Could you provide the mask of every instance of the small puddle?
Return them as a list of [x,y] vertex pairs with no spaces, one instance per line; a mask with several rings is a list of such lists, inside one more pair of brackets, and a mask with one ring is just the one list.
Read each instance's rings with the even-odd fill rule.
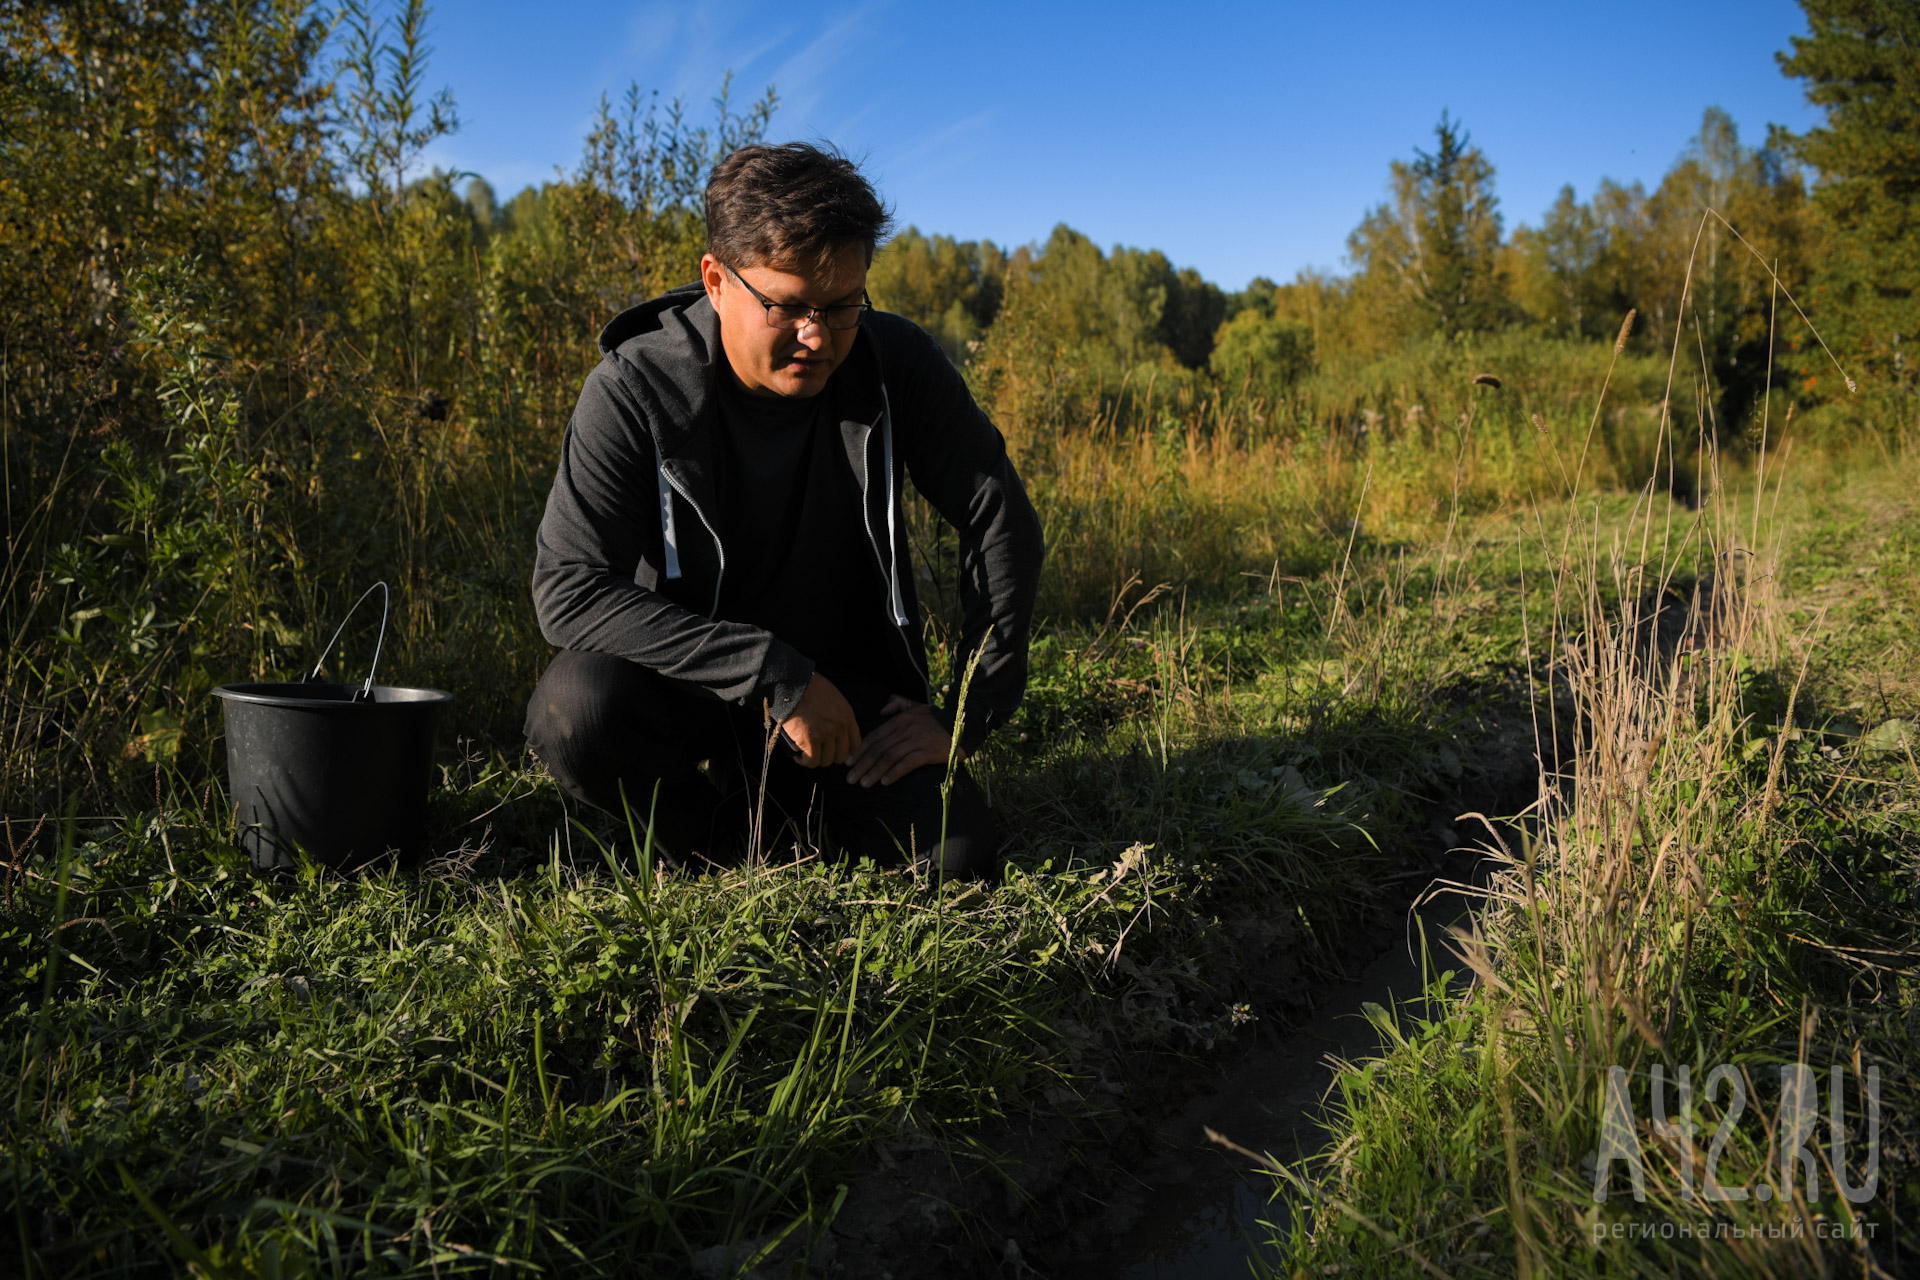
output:
[[1325,1137],[1312,1120],[1333,1077],[1328,1055],[1351,1060],[1379,1053],[1380,1037],[1362,1010],[1370,1002],[1390,1009],[1422,993],[1423,967],[1418,952],[1423,929],[1430,972],[1461,967],[1444,946],[1444,926],[1462,919],[1467,901],[1457,893],[1446,893],[1406,919],[1405,939],[1375,959],[1353,980],[1325,990],[1311,1019],[1279,1038],[1258,1045],[1205,1095],[1156,1128],[1153,1156],[1137,1169],[1139,1211],[1102,1252],[1082,1255],[1056,1273],[1063,1280],[1246,1280],[1257,1256],[1279,1261],[1269,1237],[1287,1228],[1287,1205],[1272,1201],[1273,1179],[1247,1169],[1247,1160],[1206,1140],[1202,1127],[1209,1127],[1245,1147],[1291,1161]]

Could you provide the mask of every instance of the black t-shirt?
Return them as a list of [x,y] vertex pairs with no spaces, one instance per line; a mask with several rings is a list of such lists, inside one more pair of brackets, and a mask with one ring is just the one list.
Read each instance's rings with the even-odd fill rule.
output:
[[916,685],[902,686],[903,646],[887,609],[887,596],[862,519],[861,498],[824,393],[807,399],[751,396],[723,368],[718,397],[720,532],[727,555],[717,617],[764,628],[807,656],[857,705],[892,691],[924,698]]

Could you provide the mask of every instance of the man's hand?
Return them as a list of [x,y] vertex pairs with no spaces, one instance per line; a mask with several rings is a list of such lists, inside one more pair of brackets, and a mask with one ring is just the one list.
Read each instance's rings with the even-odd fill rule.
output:
[[783,733],[798,750],[804,767],[819,768],[844,761],[861,746],[861,735],[853,709],[835,685],[817,670],[811,677],[801,699],[790,716],[780,724]]
[[882,708],[883,723],[861,742],[848,761],[848,781],[868,788],[877,783],[888,786],[924,765],[947,763],[952,745],[951,736],[929,706],[895,694]]

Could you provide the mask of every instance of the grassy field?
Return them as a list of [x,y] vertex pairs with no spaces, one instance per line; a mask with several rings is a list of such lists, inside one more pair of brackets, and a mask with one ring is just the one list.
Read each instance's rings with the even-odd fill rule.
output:
[[[1364,954],[1444,841],[1434,829],[1485,772],[1465,741],[1489,730],[1494,593],[1471,585],[1465,557],[1389,544],[1346,525],[1303,535],[1297,562],[1227,543],[1185,589],[1118,582],[1099,615],[1078,622],[1059,585],[1097,576],[1074,556],[1148,534],[1167,546],[1169,506],[1194,507],[1190,491],[1151,484],[1124,442],[1080,442],[1133,484],[1086,491],[1107,505],[1103,524],[1062,508],[1032,466],[1055,528],[1055,618],[1039,635],[1029,703],[979,765],[1015,839],[1002,883],[967,889],[818,860],[708,877],[659,874],[621,833],[579,819],[513,742],[463,743],[436,794],[438,854],[423,871],[352,879],[255,877],[234,854],[217,774],[195,773],[191,718],[115,815],[10,824],[6,903],[9,1180],[22,1266],[36,1275],[158,1270],[495,1268],[500,1260],[614,1272],[643,1257],[671,1270],[728,1241],[818,1242],[878,1138],[906,1136],[964,1156],[996,1120],[1042,1113],[1084,1116],[1138,1103],[1127,1091],[1230,1042],[1238,1026],[1299,1007],[1317,980]],[[1159,448],[1155,463],[1275,520],[1306,486],[1270,451],[1262,483],[1238,450],[1193,437]],[[82,680],[73,644],[37,672],[17,654],[15,672]],[[125,756],[136,778],[156,732],[147,722]],[[162,1222],[174,1256],[150,1248]]]
[[[1028,704],[977,764],[1013,840],[998,884],[950,886],[819,857],[700,877],[655,867],[643,835],[571,808],[518,744],[517,712],[544,658],[523,592],[552,422],[481,414],[350,454],[248,424],[236,373],[196,342],[191,307],[156,284],[142,321],[174,427],[164,450],[69,445],[8,460],[39,479],[10,546],[5,891],[0,927],[7,1195],[23,1274],[376,1274],[868,1271],[936,1245],[941,1266],[974,1275],[1021,1232],[1034,1259],[1071,1246],[1072,1162],[1032,1153],[1035,1132],[1098,1148],[1218,1059],[1254,1021],[1286,1025],[1324,983],[1375,953],[1452,844],[1497,830],[1515,856],[1468,951],[1483,981],[1466,997],[1439,989],[1382,1062],[1341,1075],[1330,1157],[1286,1173],[1299,1265],[1494,1272],[1662,1271],[1682,1255],[1665,1239],[1591,1252],[1581,1157],[1595,1145],[1604,1065],[1770,1063],[1798,1043],[1886,1064],[1885,1221],[1906,1185],[1904,911],[1912,881],[1899,755],[1871,754],[1906,708],[1903,462],[1801,457],[1751,520],[1751,466],[1720,487],[1638,401],[1658,380],[1635,360],[1528,339],[1389,361],[1338,406],[1173,402],[1157,426],[1004,424],[1047,527],[1050,555]],[[383,565],[401,588],[393,679],[450,685],[462,698],[434,800],[436,852],[423,868],[353,878],[256,876],[234,852],[209,686],[302,669],[363,573]],[[952,548],[919,511],[920,570],[940,667]],[[1802,616],[1817,565],[1859,625]],[[1685,617],[1699,587],[1711,606],[1692,632],[1643,616]],[[1799,1267],[1769,1241],[1751,1269]],[[1756,1168],[1766,1145],[1743,1132],[1732,1151]],[[1471,380],[1497,359],[1504,388]]]
[[[1458,950],[1460,966],[1409,1007],[1378,1015],[1382,1054],[1341,1066],[1327,1101],[1328,1148],[1295,1166],[1275,1165],[1276,1191],[1297,1209],[1284,1244],[1292,1275],[1908,1275],[1920,1247],[1907,1206],[1920,1191],[1920,1097],[1914,1093],[1920,855],[1915,758],[1914,551],[1920,528],[1907,461],[1802,459],[1773,486],[1733,475],[1698,520],[1676,520],[1671,537],[1699,546],[1666,595],[1654,589],[1666,521],[1647,511],[1625,521],[1580,512],[1539,527],[1578,548],[1553,574],[1558,605],[1534,617],[1536,668],[1555,673],[1554,711],[1573,711],[1577,731],[1542,775],[1539,803],[1492,848],[1499,870]],[[1812,1155],[1805,1168],[1789,1156],[1799,1137]],[[1642,1172],[1614,1160],[1632,1148]]]
[[[524,705],[549,657],[528,597],[533,540],[568,419],[608,318],[691,277],[705,245],[703,184],[720,158],[767,135],[778,100],[718,94],[711,117],[641,91],[601,100],[576,167],[504,201],[479,177],[433,167],[457,116],[431,71],[427,3],[244,3],[8,7],[0,16],[8,131],[0,145],[0,1022],[0,1275],[77,1276],[1024,1276],[1066,1273],[1168,1108],[1402,936],[1411,900],[1483,844],[1496,866],[1448,980],[1379,1019],[1381,1054],[1336,1067],[1323,1147],[1290,1165],[1247,1154],[1289,1204],[1281,1250],[1293,1275],[1895,1275],[1915,1269],[1915,939],[1920,431],[1898,285],[1907,189],[1886,121],[1847,106],[1903,53],[1823,19],[1787,64],[1838,133],[1746,147],[1718,108],[1661,184],[1556,205],[1569,231],[1500,233],[1487,156],[1394,167],[1396,196],[1355,229],[1355,275],[1223,291],[1154,251],[1102,248],[1062,223],[1043,249],[901,236],[875,262],[876,303],[933,324],[1010,446],[1049,543],[1027,704],[974,762],[1012,841],[998,881],[958,886],[797,848],[741,871],[691,875],[654,859],[643,828],[572,806],[522,746]],[[258,874],[236,853],[217,685],[367,670],[371,625],[327,638],[376,579],[393,588],[382,679],[451,690],[424,863],[352,876]],[[917,504],[907,510],[938,683],[955,667],[953,537]],[[1663,1110],[1684,1070],[1693,1114]],[[1858,1099],[1879,1081],[1878,1129]]]
[[[1380,877],[1433,860],[1427,798],[1459,785],[1458,712],[1427,687],[1422,638],[1445,638],[1461,625],[1400,618],[1391,646],[1375,620],[1340,622],[1360,640],[1327,642],[1328,587],[1311,582],[1200,608],[1143,610],[1130,625],[1049,631],[1028,710],[983,770],[1017,840],[1002,883],[964,888],[814,860],[705,877],[660,874],[566,820],[550,781],[478,758],[446,771],[444,854],[421,874],[261,879],[232,852],[219,801],[176,794],[113,820],[63,823],[57,852],[9,874],[7,1042],[17,1044],[7,1136],[23,1264],[44,1275],[167,1267],[147,1246],[159,1220],[179,1232],[179,1260],[242,1272],[296,1255],[324,1268],[492,1267],[496,1258],[617,1271],[636,1256],[682,1265],[704,1247],[769,1233],[821,1234],[866,1145],[906,1130],[961,1148],[982,1123],[1097,1089],[1114,1056],[1204,1053],[1356,952],[1396,902]],[[1356,571],[1355,600],[1390,578]],[[1261,967],[1282,963],[1293,982],[1261,984]]]

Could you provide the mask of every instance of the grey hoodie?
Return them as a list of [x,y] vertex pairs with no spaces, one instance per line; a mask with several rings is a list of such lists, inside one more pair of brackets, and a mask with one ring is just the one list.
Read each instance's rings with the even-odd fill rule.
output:
[[[727,564],[716,489],[717,443],[712,421],[721,354],[718,317],[698,283],[677,289],[617,316],[600,335],[601,362],[588,377],[563,439],[560,463],[538,534],[532,593],[543,634],[556,647],[617,655],[738,704],[756,706],[765,698],[776,720],[791,715],[812,674],[814,662],[765,629],[713,618]],[[1029,633],[1043,551],[1040,523],[995,429],[937,344],[910,321],[878,310],[868,315],[846,360],[824,390],[865,505],[864,523],[880,577],[873,604],[900,637],[901,675],[930,688],[901,501],[904,476],[959,533],[963,656],[986,647],[970,689],[962,746],[971,750],[1017,709],[1026,683]],[[953,724],[961,672],[955,670],[942,719]]]

